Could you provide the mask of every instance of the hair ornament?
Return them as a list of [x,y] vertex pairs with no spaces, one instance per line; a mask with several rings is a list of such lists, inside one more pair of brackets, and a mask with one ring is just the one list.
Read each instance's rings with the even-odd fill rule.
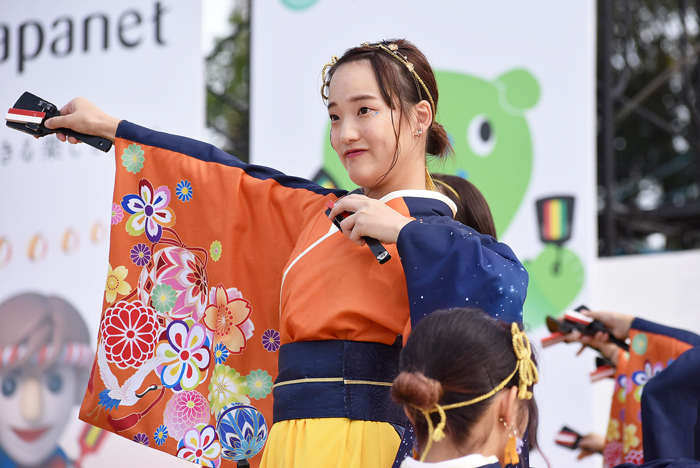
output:
[[[409,61],[407,56],[403,55],[399,52],[399,46],[394,43],[386,43],[384,42],[374,43],[365,42],[360,45],[364,47],[374,48],[383,50],[391,55],[404,65],[411,73],[416,81],[423,89],[430,103],[434,121],[435,118],[436,108],[432,97],[427,87],[414,68],[414,64],[410,61]],[[419,95],[421,94],[419,88]]]
[[457,199],[461,201],[461,198],[456,190],[451,186],[445,182],[441,180],[437,179],[433,179],[434,183],[438,184],[451,192]]
[[330,86],[330,80],[327,79],[326,73],[328,69],[333,67],[336,63],[338,59],[334,54],[331,58],[330,62],[325,64],[322,70],[322,81],[321,94],[324,100],[328,100],[328,94],[324,91]]
[[[433,409],[425,410],[418,408],[426,419],[428,426],[428,442],[420,457],[420,462],[424,460],[434,441],[438,441],[444,438],[444,428],[446,424],[446,411],[452,409],[468,406],[488,399],[504,388],[517,372],[519,376],[518,393],[518,398],[523,400],[532,398],[532,392],[528,391],[528,387],[538,382],[538,372],[531,356],[531,347],[527,336],[515,322],[511,324],[512,342],[517,361],[516,367],[511,374],[489,392],[473,399],[448,405],[442,405],[436,404]],[[440,414],[440,422],[434,427],[430,414],[436,412]]]
[[519,386],[518,399],[532,399],[532,392],[528,390],[528,387],[538,382],[539,377],[537,369],[531,358],[531,346],[526,334],[518,328],[517,322],[511,325],[512,341],[517,360],[517,368],[519,375]]

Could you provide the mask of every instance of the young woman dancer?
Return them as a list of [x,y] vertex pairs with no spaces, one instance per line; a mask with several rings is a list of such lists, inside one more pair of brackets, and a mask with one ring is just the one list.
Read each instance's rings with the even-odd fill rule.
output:
[[[507,322],[522,322],[522,307],[526,294],[527,274],[510,248],[453,220],[456,208],[450,199],[436,191],[426,167],[426,154],[444,158],[451,150],[446,132],[435,119],[438,102],[436,80],[426,57],[409,41],[394,40],[353,47],[324,67],[322,95],[327,101],[331,143],[360,193],[325,189],[311,182],[240,161],[204,143],[152,131],[108,116],[84,99],[73,100],[60,111],[64,116],[47,121],[50,128],[66,127],[115,140],[118,158],[117,194],[129,187],[167,187],[187,178],[195,193],[174,217],[162,206],[163,226],[177,230],[178,238],[191,246],[208,233],[220,243],[208,279],[210,286],[220,281],[224,287],[234,286],[253,310],[240,320],[251,319],[257,329],[276,333],[280,363],[267,366],[275,382],[273,421],[261,464],[265,466],[367,466],[390,467],[395,460],[406,422],[402,411],[388,397],[402,343],[417,323],[436,309],[473,305]],[[228,358],[215,365],[247,372],[269,357],[241,331]],[[365,244],[366,238],[379,239],[393,258],[381,265]],[[113,229],[111,264],[119,264],[118,252],[134,244],[114,238],[125,233]],[[232,342],[226,334],[235,327],[216,328],[213,341]],[[138,285],[138,296],[148,302],[152,286]],[[204,381],[197,388],[207,396],[218,389]],[[128,158],[145,151],[143,168]],[[344,213],[349,214],[336,229],[330,220]],[[175,453],[181,450],[167,442],[159,449]],[[154,223],[146,234],[156,238],[161,232]],[[153,373],[143,384],[160,384]],[[254,403],[265,412],[269,399]],[[214,222],[204,218],[203,212],[215,212]],[[165,324],[174,323],[172,313],[166,312]],[[212,409],[214,426],[221,404]],[[158,417],[163,411],[153,410],[146,419]],[[410,451],[412,443],[406,439],[401,449]],[[223,306],[231,303],[222,292]],[[147,221],[160,222],[152,216]]]

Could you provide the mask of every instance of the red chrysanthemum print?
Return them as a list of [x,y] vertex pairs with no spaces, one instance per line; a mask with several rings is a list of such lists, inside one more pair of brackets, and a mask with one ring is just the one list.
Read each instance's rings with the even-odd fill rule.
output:
[[101,325],[100,332],[101,339],[104,344],[108,361],[116,364],[118,368],[125,369],[131,367],[137,368],[154,355],[158,325],[156,317],[156,311],[152,308],[144,305],[139,301],[132,302],[120,301],[107,310]]

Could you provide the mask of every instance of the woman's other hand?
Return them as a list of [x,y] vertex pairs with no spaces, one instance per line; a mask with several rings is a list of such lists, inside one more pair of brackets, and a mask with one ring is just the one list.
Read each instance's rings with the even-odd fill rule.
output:
[[345,197],[336,202],[329,216],[330,220],[344,212],[354,213],[341,222],[342,231],[347,238],[359,245],[364,245],[363,236],[372,237],[383,243],[396,244],[400,230],[413,220],[400,214],[380,201],[361,195],[352,194]]
[[605,439],[603,436],[596,433],[591,433],[582,437],[579,443],[579,447],[581,450],[577,458],[580,460],[596,453],[601,453],[602,455],[605,445]]
[[590,347],[600,352],[605,358],[609,360],[615,365],[617,365],[618,351],[618,346],[608,341],[609,337],[607,333],[599,332],[592,336],[586,336],[577,331],[574,331],[566,336],[564,341],[568,343],[575,342],[581,343],[583,345],[576,355],[580,355],[586,347]]
[[[68,128],[77,132],[106,138],[114,142],[120,120],[106,114],[87,99],[80,97],[71,101],[60,109],[61,116],[52,118],[46,120],[45,125],[48,129],[64,128]],[[57,138],[63,142],[67,141],[73,144],[80,143],[75,137],[68,137],[62,133],[57,133]]]

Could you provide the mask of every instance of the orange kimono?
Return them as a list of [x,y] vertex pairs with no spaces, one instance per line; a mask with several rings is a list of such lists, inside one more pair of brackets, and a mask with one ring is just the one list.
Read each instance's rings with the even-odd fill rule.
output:
[[[381,266],[368,248],[348,241],[325,215],[326,203],[347,194],[259,166],[245,164],[207,144],[121,122],[116,141],[117,165],[109,263],[97,356],[80,415],[83,420],[159,450],[210,467],[239,462],[259,465],[265,445],[269,465],[315,465],[315,460],[294,458],[326,448],[339,454],[337,463],[391,465],[405,426],[404,416],[388,397],[403,339],[423,316],[441,307],[475,306],[507,321],[521,321],[528,275],[509,248],[452,220],[456,207],[446,196],[424,190],[391,193],[381,201],[405,216],[416,219],[402,229],[397,244],[385,246],[393,258]],[[342,421],[343,428],[304,424],[311,420]],[[298,448],[290,454],[281,453],[292,442]]]
[[611,413],[604,452],[604,464],[606,468],[615,466],[624,462],[640,465],[644,462],[642,423],[642,393],[647,382],[661,372],[683,353],[693,347],[700,345],[700,337],[692,333],[656,324],[636,317],[632,323],[629,335],[630,343],[629,352],[618,351],[618,362],[615,377],[615,388],[611,408]]

